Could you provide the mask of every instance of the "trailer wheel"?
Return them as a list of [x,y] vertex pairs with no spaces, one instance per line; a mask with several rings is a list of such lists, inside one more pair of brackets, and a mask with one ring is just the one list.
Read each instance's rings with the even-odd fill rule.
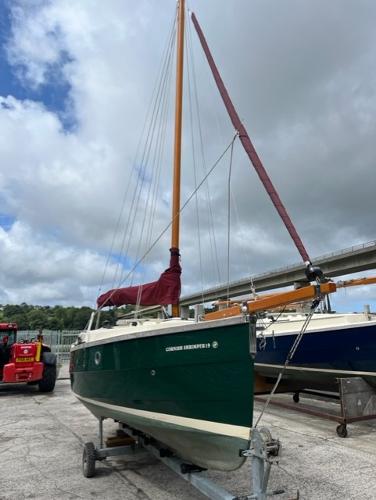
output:
[[89,443],[85,443],[83,452],[82,463],[82,468],[83,474],[86,478],[90,478],[95,475],[95,471],[96,453],[94,444],[91,442],[87,442]]
[[344,438],[346,438],[348,434],[347,429],[347,428],[346,424],[341,424],[337,426],[336,431],[338,436]]
[[57,374],[56,373],[56,366],[52,365],[45,365],[44,367],[42,379],[38,382],[38,384],[40,392],[51,392],[54,390],[56,379]]

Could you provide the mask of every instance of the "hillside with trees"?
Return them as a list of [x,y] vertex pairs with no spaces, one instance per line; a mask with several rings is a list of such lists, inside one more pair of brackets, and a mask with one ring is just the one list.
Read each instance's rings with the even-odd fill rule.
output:
[[[23,303],[19,305],[8,305],[0,306],[0,322],[16,322],[19,330],[36,330],[40,329],[57,330],[79,330],[84,329],[87,324],[93,309],[86,307],[39,306]],[[116,322],[115,310],[109,311],[101,311],[100,324],[107,320],[111,325]]]

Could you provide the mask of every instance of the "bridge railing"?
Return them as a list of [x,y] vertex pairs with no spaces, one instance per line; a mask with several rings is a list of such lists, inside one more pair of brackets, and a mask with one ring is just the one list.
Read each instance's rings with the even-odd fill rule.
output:
[[[356,245],[337,251],[324,254],[313,259],[314,262],[321,261],[327,259],[331,257],[336,257],[340,255],[344,255],[353,253],[359,250],[376,246],[376,240],[375,240],[361,244]],[[305,265],[301,262],[277,268],[261,273],[256,274],[252,276],[252,279],[258,279],[267,276],[271,274],[275,274],[279,273],[293,269],[298,269]],[[237,283],[240,284],[246,280],[242,279],[242,280],[233,281],[230,286],[236,286]],[[217,287],[213,287],[214,290]]]

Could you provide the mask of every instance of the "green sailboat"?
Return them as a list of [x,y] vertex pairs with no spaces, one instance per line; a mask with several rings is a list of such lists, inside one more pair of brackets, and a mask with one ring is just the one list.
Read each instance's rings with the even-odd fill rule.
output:
[[253,410],[253,362],[250,350],[249,323],[245,317],[199,323],[178,319],[157,322],[149,321],[135,325],[114,327],[111,331],[93,330],[87,334],[87,340],[72,349],[72,389],[85,406],[96,416],[112,418],[157,440],[185,460],[201,467],[222,470],[232,470],[241,466],[244,460],[239,454],[240,450],[248,448]]
[[209,321],[198,321],[181,318],[179,308],[180,282],[179,245],[180,183],[184,30],[184,0],[179,0],[178,11],[176,88],[171,251],[170,266],[155,283],[107,292],[98,299],[98,306],[130,304],[172,304],[172,318],[165,320],[132,320],[111,328],[89,329],[81,334],[71,351],[71,387],[78,399],[97,417],[114,419],[147,436],[155,439],[182,459],[200,467],[221,470],[233,470],[241,466],[245,459],[239,452],[249,447],[253,410],[253,376],[252,333],[255,329],[247,312],[236,317]]
[[[178,7],[176,96],[172,202],[170,264],[157,281],[146,284],[111,290],[101,295],[97,300],[98,308],[128,304],[143,305],[172,305],[172,317],[168,319],[143,320],[139,319],[125,320],[112,328],[91,329],[92,321],[72,348],[70,371],[72,390],[82,403],[98,418],[112,418],[148,438],[152,438],[184,461],[203,468],[228,471],[237,469],[244,463],[246,454],[241,450],[249,450],[253,419],[254,377],[254,358],[256,346],[256,315],[263,311],[298,301],[309,300],[319,302],[325,294],[333,293],[336,289],[335,283],[327,283],[320,269],[312,266],[309,256],[234,107],[220,76],[196,17],[192,13],[192,20],[222,98],[239,139],[306,265],[307,286],[295,290],[235,303],[228,302],[226,308],[206,314],[204,318],[188,319],[181,318],[179,306],[181,270],[179,256],[181,134],[182,128],[183,62],[184,32],[184,0],[179,0]],[[315,279],[316,285],[308,284]]]

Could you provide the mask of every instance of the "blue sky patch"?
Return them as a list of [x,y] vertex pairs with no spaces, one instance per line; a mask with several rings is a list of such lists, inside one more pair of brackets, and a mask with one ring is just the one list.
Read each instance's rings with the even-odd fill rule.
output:
[[130,259],[126,256],[122,254],[117,253],[113,253],[111,256],[111,260],[117,264],[121,264],[121,266],[125,269],[130,267],[132,263],[131,259]]
[[0,227],[2,227],[5,231],[9,231],[13,225],[17,218],[9,214],[4,214],[0,213]]
[[11,36],[11,25],[12,21],[11,12],[11,1],[0,1],[0,95],[7,97],[9,94],[19,100],[30,100],[41,102],[50,111],[56,114],[59,118],[65,131],[68,132],[73,131],[77,125],[74,109],[70,97],[71,85],[63,78],[62,71],[62,67],[68,62],[72,60],[69,54],[63,51],[61,52],[59,62],[50,66],[47,72],[46,83],[36,88],[32,88],[24,83],[17,75],[24,72],[22,65],[14,66],[10,65],[7,57],[6,46]]

